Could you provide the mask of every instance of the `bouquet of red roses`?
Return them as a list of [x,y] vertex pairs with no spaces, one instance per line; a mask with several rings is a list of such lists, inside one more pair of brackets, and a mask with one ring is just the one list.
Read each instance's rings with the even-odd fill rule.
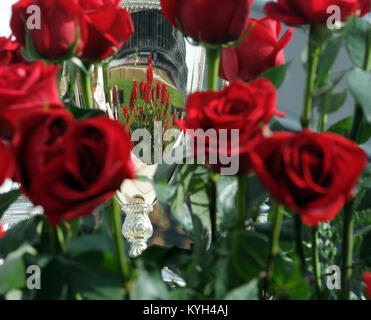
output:
[[[0,195],[0,217],[22,192],[35,204],[43,207],[44,213],[21,223],[6,232],[0,230],[0,299],[6,299],[16,289],[22,299],[327,299],[370,298],[371,240],[369,212],[370,208],[371,180],[367,154],[361,146],[371,138],[371,112],[369,95],[371,60],[371,24],[364,17],[371,9],[369,0],[280,0],[265,4],[266,17],[260,19],[250,18],[252,0],[161,0],[162,13],[173,27],[181,31],[192,44],[205,47],[207,63],[207,90],[188,95],[183,120],[170,108],[171,97],[166,85],[153,81],[152,58],[148,58],[147,81],[139,84],[134,80],[129,104],[121,107],[121,121],[110,119],[93,105],[90,68],[114,55],[135,32],[130,13],[119,5],[120,0],[21,0],[13,6],[11,25],[14,37],[0,40],[0,185],[7,177],[19,183],[21,189]],[[129,130],[152,128],[154,120],[162,121],[164,130],[175,126],[184,131],[193,154],[182,162],[164,163],[159,166],[152,182],[160,208],[193,244],[188,247],[175,246],[171,248],[152,246],[139,257],[130,259],[121,234],[121,214],[115,194],[125,179],[135,179],[135,170],[130,156],[132,149]],[[277,92],[289,73],[290,63],[285,63],[284,51],[298,26],[304,31],[307,42],[304,64],[306,74],[300,120],[301,130],[286,131],[278,119],[286,115],[277,108]],[[327,119],[344,105],[347,93],[334,89],[340,80],[332,69],[344,43],[354,67],[341,73],[354,100],[354,114],[329,127]],[[75,67],[69,81],[79,74],[84,109],[79,109],[59,97],[58,81],[71,63]],[[161,280],[161,270],[165,265],[177,272],[186,285],[167,285]],[[32,5],[37,6],[42,17],[39,28],[29,26],[28,7]],[[34,287],[30,287],[25,272],[31,266],[37,266],[41,274]],[[268,221],[258,220],[268,203]],[[218,88],[218,76],[226,81],[224,88]],[[282,22],[290,27],[282,36]],[[113,105],[119,104],[115,93]]]

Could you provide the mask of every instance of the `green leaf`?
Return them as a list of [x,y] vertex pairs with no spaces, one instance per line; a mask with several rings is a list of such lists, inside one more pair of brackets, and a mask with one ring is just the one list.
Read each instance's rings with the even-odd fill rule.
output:
[[18,188],[17,190],[13,190],[8,192],[9,193],[0,194],[0,219],[2,216],[12,203],[21,195],[21,192]]
[[68,254],[73,257],[80,255],[80,254],[92,251],[105,251],[113,253],[115,252],[110,243],[107,239],[107,236],[103,234],[93,234],[91,235],[84,235],[77,238],[70,243],[68,250]]
[[39,224],[44,222],[45,220],[43,216],[38,215],[27,220],[20,222],[13,227],[7,231],[6,236],[0,239],[0,256],[4,257],[13,251],[25,244],[35,245],[39,243],[40,239],[40,235],[38,229]]
[[191,165],[185,164],[180,166],[179,166],[175,181],[176,185],[162,184],[158,184],[154,183],[154,187],[156,192],[158,201],[168,210],[171,215],[182,228],[187,232],[191,231],[193,227],[192,222],[192,218],[191,213],[188,207],[185,203],[186,198],[188,197],[192,178],[197,168],[197,165]]
[[321,100],[319,104],[319,111],[321,114],[326,113],[324,114],[329,114],[338,111],[344,104],[346,100],[347,96],[347,90],[341,91],[334,90],[327,93],[322,97],[321,96]]
[[22,53],[25,58],[29,61],[32,62],[40,60],[43,60],[43,58],[37,51],[34,45],[32,40],[27,26],[25,26],[25,48],[22,49],[23,52]]
[[170,268],[175,267],[173,268],[178,268],[182,266],[191,261],[192,257],[191,256],[191,251],[174,246],[170,248],[163,247],[157,246],[151,246],[143,252],[139,259],[144,262],[146,267],[156,269],[162,269],[165,265]]
[[202,189],[202,190],[194,194],[190,195],[189,199],[191,207],[192,207],[192,214],[197,216],[200,220],[205,230],[211,230],[211,225],[209,211],[209,199],[207,193],[205,189]]
[[171,291],[170,294],[169,300],[204,300],[205,298],[200,293],[196,292],[190,288],[178,288],[176,289]]
[[258,282],[257,280],[253,280],[248,283],[237,288],[228,293],[225,297],[224,300],[258,300]]
[[139,269],[139,273],[138,277],[133,286],[131,294],[131,300],[164,300],[168,299],[169,292],[159,272],[160,271],[148,272],[143,269]]
[[259,78],[265,78],[269,79],[276,88],[276,89],[280,88],[284,81],[288,73],[288,70],[292,62],[293,61],[290,61],[285,64],[272,68],[266,71],[259,76]]
[[364,263],[367,268],[371,267],[371,232],[368,232],[364,237],[362,243],[360,253],[360,260]]
[[311,294],[311,289],[310,285],[303,276],[300,269],[300,264],[299,259],[294,260],[294,263],[289,263],[286,259],[285,261],[281,255],[277,255],[275,261],[273,277],[274,281],[272,284],[276,291],[275,295],[279,299],[306,300],[310,298]]
[[23,245],[15,251],[9,254],[6,258],[3,265],[0,266],[0,295],[4,295],[9,291],[15,289],[23,288],[26,283],[26,274],[25,265],[23,261],[23,256],[26,254],[35,254],[35,250],[31,246],[27,245]]
[[100,110],[92,110],[82,109],[75,106],[70,106],[66,109],[69,111],[74,115],[75,119],[79,120],[97,117],[103,115],[105,115],[104,111]]
[[153,181],[157,184],[167,184],[172,174],[175,170],[177,166],[178,165],[169,165],[165,163],[163,163],[158,165],[156,172],[154,176]]
[[[349,131],[353,121],[353,117],[347,117],[349,118],[345,118],[334,124],[327,130],[330,132],[332,132],[346,137]],[[360,142],[358,143],[363,144],[365,143],[370,139],[371,135],[371,124],[367,123],[365,118],[364,118],[361,129]]]
[[191,182],[193,176],[197,167],[197,165],[189,165],[185,164],[180,167],[179,173],[177,177],[176,193],[175,197],[175,201],[173,204],[172,209],[180,209],[182,206],[189,191],[189,189]]
[[253,174],[246,177],[247,181],[247,191],[246,196],[247,200],[247,208],[248,214],[247,218],[256,219],[260,213],[260,208],[263,203],[268,199],[269,193],[267,189],[263,186],[256,174]]
[[84,64],[80,59],[76,57],[72,57],[70,60],[72,64],[76,66],[80,71],[87,75],[89,75],[89,71],[86,68]]
[[230,176],[221,176],[217,184],[217,205],[218,209],[223,215],[223,223],[228,225],[233,221],[236,213],[236,201],[237,185],[237,181],[236,177]]
[[370,188],[371,190],[371,164],[369,164],[365,169],[362,175],[362,176],[359,181],[359,187],[362,188]]
[[157,200],[163,205],[166,206],[170,206],[173,198],[176,192],[176,187],[171,185],[165,185],[155,184],[154,186],[156,193]]
[[371,190],[367,190],[363,192],[361,192],[362,196],[362,198],[356,209],[358,211],[367,210],[371,208]]
[[[280,241],[284,241],[291,242],[295,240],[295,231],[294,220],[292,219],[285,219],[287,220],[283,220],[281,228],[280,237]],[[263,234],[268,237],[272,236],[271,235],[272,222],[267,222],[265,223],[254,223],[253,225],[256,232]],[[306,231],[305,235],[305,239],[308,240],[310,239],[310,235],[308,236]]]
[[339,36],[336,36],[329,40],[325,48],[320,57],[319,62],[317,80],[317,86],[321,86],[323,83],[328,77],[335,62],[341,47],[342,47],[343,37]]
[[285,129],[283,125],[281,124],[279,120],[275,119],[271,120],[271,121],[269,125],[270,129],[272,132],[281,131],[285,131]]
[[367,73],[367,72],[360,69],[355,69],[350,73],[348,81],[349,87],[351,92],[354,97],[360,104],[368,122],[371,123],[371,89],[370,91],[371,85],[371,74]]
[[38,294],[38,299],[61,299],[64,288],[69,288],[71,294],[79,294],[86,299],[98,299],[119,300],[123,299],[122,279],[118,271],[118,261],[114,256],[108,253],[98,252],[82,255],[76,260],[71,260],[61,256],[56,256],[46,267],[42,269],[41,278],[42,287]]
[[367,42],[369,23],[368,21],[360,18],[355,18],[349,28],[346,38],[346,47],[349,55],[353,63],[358,67],[363,68],[364,63],[367,49]]
[[259,275],[266,266],[268,255],[268,237],[254,232],[235,232],[232,236],[232,259],[235,267],[240,276],[244,278],[246,282],[249,282]]

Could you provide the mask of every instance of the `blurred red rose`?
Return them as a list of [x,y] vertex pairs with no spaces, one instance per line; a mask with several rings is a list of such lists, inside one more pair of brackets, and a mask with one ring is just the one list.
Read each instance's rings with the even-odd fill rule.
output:
[[238,40],[246,30],[250,11],[253,0],[205,0],[201,1],[197,0],[161,0],[161,5],[163,14],[172,25],[184,32],[187,36],[192,38],[197,41],[201,41],[213,44],[220,44]]
[[361,17],[365,15],[369,12],[370,12],[371,8],[371,0],[357,0],[359,1],[359,5],[360,15]]
[[102,60],[110,56],[120,49],[126,41],[128,41],[134,32],[134,25],[129,12],[121,7],[120,6],[120,0],[76,0],[84,12],[88,30],[88,38],[81,57],[83,60],[94,61]]
[[1,223],[0,225],[0,239],[6,235],[6,233],[3,229]]
[[83,12],[75,0],[21,0],[13,5],[11,22],[11,26],[13,33],[21,44],[25,47],[26,29],[25,23],[30,16],[27,12],[27,8],[31,5],[35,5],[39,7],[41,12],[40,22],[41,21],[40,29],[35,28],[28,31],[36,51],[45,58],[52,59],[62,58],[67,55],[74,44],[75,44],[77,35],[79,35],[76,54],[80,53],[84,47],[87,36],[87,29],[85,19]]
[[26,62],[23,58],[21,54],[20,48],[20,44],[18,42],[14,41],[10,38],[2,37],[0,37],[0,66],[5,66],[11,64],[23,62]]
[[277,201],[287,206],[300,215],[303,222],[310,226],[316,226],[319,222],[332,220],[338,213],[346,202],[352,198],[352,193],[367,162],[367,158],[364,152],[358,145],[343,137],[332,133],[316,133],[305,130],[299,133],[277,132],[270,138],[265,140],[256,147],[252,158],[255,169],[261,180],[270,191]]
[[41,108],[48,106],[52,108],[63,108],[60,102],[57,84],[57,74],[60,69],[52,65],[46,66],[42,61],[30,64],[16,64],[0,67],[0,137],[7,138],[11,138],[14,132],[19,117],[28,109]]
[[250,19],[249,27],[253,25],[253,29],[243,43],[235,47],[223,48],[221,58],[221,76],[226,80],[231,82],[237,80],[250,81],[256,79],[260,74],[273,67],[281,65],[285,63],[284,53],[283,49],[287,46],[291,39],[294,32],[292,27],[284,33],[280,40],[278,40],[282,28],[280,22],[270,18],[266,17],[261,19]]
[[264,10],[269,17],[279,20],[285,23],[285,24],[295,26],[295,25],[314,24],[326,24],[327,20],[334,13],[327,13],[327,9],[331,6],[338,6],[341,11],[341,21],[345,21],[349,16],[355,13],[359,7],[359,0],[315,0],[317,1],[309,0],[278,0],[278,2],[268,2],[265,6]]
[[19,168],[18,179],[21,183],[23,191],[35,205],[42,205],[45,210],[45,214],[52,225],[57,225],[60,221],[73,219],[90,214],[97,206],[111,198],[125,178],[135,178],[134,167],[131,160],[131,142],[128,134],[123,126],[105,116],[75,122],[71,114],[66,111],[56,111],[52,112],[44,111],[31,112],[22,118],[21,122],[13,141]]
[[[206,161],[218,171],[224,166],[220,161],[220,157],[217,164],[210,163],[211,158],[219,155],[230,157],[239,157],[239,164],[238,175],[246,174],[251,171],[250,154],[253,149],[264,137],[264,129],[275,114],[277,114],[276,103],[277,99],[276,90],[270,82],[266,79],[261,79],[253,82],[247,83],[237,81],[222,91],[218,92],[211,91],[207,92],[198,92],[191,95],[188,99],[186,105],[186,119],[178,122],[179,127],[195,137],[195,142],[197,146],[194,151],[195,155],[201,154],[205,151]],[[226,142],[221,139],[214,140],[210,138],[206,138],[208,129],[214,129],[218,134],[222,128],[228,130],[228,138]],[[239,141],[230,140],[232,129],[239,129]],[[191,133],[189,129],[197,130],[202,128],[203,132],[197,133]],[[205,149],[203,149],[202,144],[196,143],[200,139],[205,140]]]
[[371,272],[364,272],[363,276],[365,284],[365,288],[367,296],[368,299],[371,300]]
[[13,178],[13,176],[15,168],[14,157],[11,148],[0,140],[0,186],[2,185],[7,178]]

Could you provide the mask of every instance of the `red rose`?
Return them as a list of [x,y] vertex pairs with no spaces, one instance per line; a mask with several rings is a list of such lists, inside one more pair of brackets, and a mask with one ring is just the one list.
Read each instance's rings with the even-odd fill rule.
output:
[[363,276],[366,288],[364,289],[366,289],[366,293],[369,300],[370,299],[371,301],[371,273],[369,272],[364,272]]
[[273,137],[265,140],[256,148],[252,158],[255,169],[261,180],[279,202],[289,207],[295,212],[300,214],[303,222],[310,226],[316,226],[319,222],[332,220],[338,213],[346,202],[352,198],[352,192],[367,162],[367,158],[363,150],[351,141],[341,136],[330,133],[315,133],[308,130],[297,133],[276,132]]
[[291,39],[294,32],[293,27],[286,31],[279,41],[278,38],[281,32],[281,24],[279,21],[266,17],[261,19],[250,19],[249,26],[254,25],[252,30],[244,42],[236,47],[231,47],[222,49],[221,62],[221,76],[226,80],[231,82],[237,80],[250,81],[256,79],[260,74],[269,69],[285,63],[284,53],[283,49],[287,46]]
[[21,0],[14,5],[13,4],[11,23],[12,30],[18,41],[24,46],[26,34],[26,21],[31,16],[27,14],[27,8],[31,5],[35,5],[39,7],[41,12],[40,23],[40,29],[34,28],[29,31],[33,44],[37,52],[42,56],[49,59],[54,59],[61,58],[67,55],[72,47],[75,43],[77,34],[79,36],[76,54],[80,53],[84,46],[87,36],[87,29],[84,15],[81,9],[77,4],[75,0]]
[[[205,139],[205,150],[199,142],[194,150],[195,155],[205,152],[207,162],[212,165],[217,170],[224,167],[219,158],[218,163],[214,164],[210,162],[211,158],[219,155],[226,156],[239,157],[239,162],[238,175],[246,174],[251,171],[250,154],[253,149],[264,137],[263,129],[277,112],[276,105],[277,96],[276,90],[270,82],[266,79],[261,79],[254,82],[247,83],[239,82],[235,82],[222,91],[218,92],[211,91],[207,92],[198,92],[191,95],[188,99],[186,105],[186,119],[183,121],[179,121],[178,125],[184,130],[189,129],[197,130],[202,129],[204,133],[193,133],[188,130],[187,133],[194,136],[196,140],[201,139]],[[224,142],[222,139],[214,140],[210,138],[206,140],[206,131],[213,128],[218,134],[221,129],[226,129],[230,138],[233,129],[239,129],[239,140],[233,142],[231,138]]]
[[359,5],[360,15],[361,17],[367,14],[371,9],[371,0],[357,0],[359,1]]
[[0,67],[0,137],[9,138],[13,135],[19,117],[28,109],[40,108],[44,108],[48,105],[54,108],[63,108],[60,102],[57,84],[57,75],[59,68],[52,65],[47,66],[42,62],[37,62],[32,64],[15,64],[3,67]]
[[56,225],[62,220],[73,219],[90,214],[96,207],[113,196],[116,190],[120,187],[123,180],[127,178],[134,178],[134,167],[131,161],[131,141],[125,128],[118,123],[104,116],[75,122],[71,114],[66,111],[39,111],[31,112],[22,119],[13,141],[19,168],[19,178],[23,191],[35,205],[43,205],[45,214],[52,225]]
[[82,60],[95,61],[102,60],[110,56],[120,49],[126,41],[128,41],[134,32],[134,24],[128,11],[120,7],[120,0],[76,0],[84,12],[84,14],[88,29],[88,38],[82,56]]
[[0,225],[0,239],[6,235],[6,233],[3,229],[1,223]]
[[205,0],[201,1],[197,0],[161,0],[162,12],[169,22],[176,28],[180,28],[187,36],[192,38],[197,41],[201,41],[213,44],[220,44],[238,40],[246,30],[251,6],[253,2],[252,0]]
[[19,43],[18,43],[14,41],[13,42],[11,38],[0,37],[0,66],[5,66],[11,64],[22,62],[25,62],[21,54],[20,47]]
[[0,186],[2,185],[7,178],[12,178],[15,168],[13,154],[10,148],[6,145],[0,140]]
[[328,8],[335,5],[339,7],[341,11],[341,20],[344,21],[352,14],[356,13],[359,5],[358,0],[278,0],[278,2],[268,2],[265,6],[264,10],[269,17],[279,20],[285,23],[285,24],[295,26],[295,25],[314,24],[326,24],[327,20],[334,13],[327,13]]

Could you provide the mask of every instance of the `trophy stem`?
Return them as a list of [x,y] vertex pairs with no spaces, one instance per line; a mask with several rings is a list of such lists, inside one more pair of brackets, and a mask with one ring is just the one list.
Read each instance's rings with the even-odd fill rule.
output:
[[135,195],[130,199],[129,203],[122,206],[123,211],[127,214],[123,225],[122,232],[125,238],[130,244],[130,248],[129,255],[132,257],[138,257],[148,247],[147,243],[150,238],[153,234],[153,227],[149,218],[149,214],[153,211],[152,205],[146,204],[144,198],[139,195]]

